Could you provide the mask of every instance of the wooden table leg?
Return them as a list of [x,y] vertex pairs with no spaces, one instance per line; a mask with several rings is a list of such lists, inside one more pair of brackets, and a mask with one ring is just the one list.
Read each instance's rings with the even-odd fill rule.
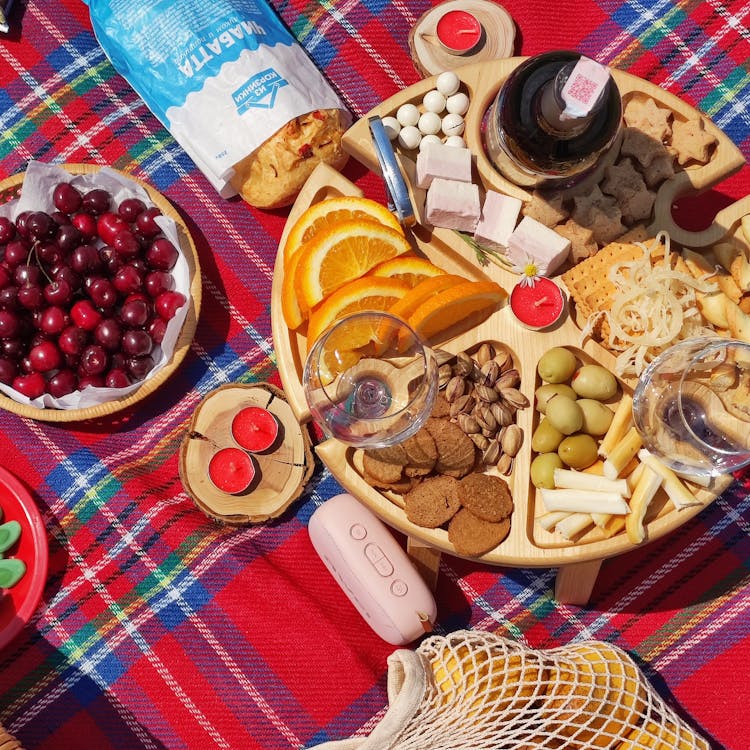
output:
[[555,598],[558,602],[566,604],[586,605],[588,602],[602,564],[602,560],[594,560],[585,562],[568,564],[560,567],[557,573],[555,585]]
[[419,541],[407,536],[407,553],[421,576],[431,591],[435,591],[436,587],[441,555],[441,551],[431,546],[426,546]]

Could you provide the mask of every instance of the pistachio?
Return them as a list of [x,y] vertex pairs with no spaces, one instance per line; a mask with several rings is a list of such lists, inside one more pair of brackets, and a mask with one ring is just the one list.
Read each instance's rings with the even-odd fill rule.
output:
[[438,372],[438,384],[440,389],[445,388],[452,377],[452,366],[449,364],[444,364],[439,367]]
[[496,401],[489,406],[496,421],[499,426],[506,426],[511,424],[514,419],[514,411],[506,404],[500,401]]
[[500,474],[507,476],[511,473],[513,465],[513,458],[507,454],[503,454],[497,462],[496,466]]
[[489,465],[496,464],[500,457],[500,447],[496,441],[491,441],[483,452],[482,459],[485,464]]
[[521,391],[516,388],[503,388],[500,392],[500,396],[502,396],[503,400],[512,406],[517,409],[525,409],[529,404],[529,400]]
[[520,374],[518,370],[513,368],[501,373],[496,379],[494,385],[495,389],[499,392],[504,388],[517,388],[520,384]]
[[503,452],[511,457],[515,457],[520,449],[523,442],[523,431],[518,425],[514,424],[508,426],[503,436],[501,445]]
[[457,422],[462,431],[468,435],[480,432],[480,426],[477,420],[473,415],[466,413],[460,413],[457,417]]
[[476,395],[481,400],[487,403],[491,403],[497,401],[500,397],[497,391],[490,387],[478,383],[475,388]]
[[496,354],[494,346],[486,341],[480,346],[475,355],[475,359],[480,368],[486,363],[494,358]]
[[449,403],[453,403],[465,394],[466,388],[466,383],[463,377],[456,375],[451,378],[446,385],[445,396]]
[[497,432],[498,427],[498,423],[494,416],[490,407],[480,403],[475,408],[474,415],[480,427],[492,431],[493,435]]
[[475,433],[469,434],[469,438],[473,441],[475,445],[479,450],[484,451],[489,447],[491,441],[486,437],[479,432]]
[[480,368],[480,376],[478,382],[489,387],[493,387],[500,376],[500,365],[494,360],[489,360]]
[[513,361],[511,353],[507,349],[503,348],[503,349],[497,352],[495,356],[495,361],[497,361],[500,368],[501,372],[505,372],[513,367]]
[[481,428],[481,434],[482,434],[489,439],[493,438],[495,436],[496,432],[496,431],[485,428]]
[[470,394],[465,394],[452,403],[450,407],[450,417],[455,418],[462,413],[470,413],[474,407],[475,403],[475,399]]
[[465,352],[459,352],[456,356],[456,362],[454,366],[454,370],[455,374],[467,377],[471,375],[474,369],[474,363],[471,357]]

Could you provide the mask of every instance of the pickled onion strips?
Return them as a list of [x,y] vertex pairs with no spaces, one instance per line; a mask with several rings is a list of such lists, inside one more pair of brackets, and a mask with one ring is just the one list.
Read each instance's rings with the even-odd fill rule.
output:
[[[706,323],[698,310],[696,293],[713,293],[719,288],[708,276],[698,280],[688,272],[680,269],[678,262],[679,255],[671,252],[669,234],[659,231],[650,247],[643,243],[635,243],[644,251],[641,258],[614,264],[609,271],[608,277],[616,288],[610,309],[594,312],[582,330],[585,338],[602,315],[608,320],[610,331],[607,345],[613,353],[617,353],[615,371],[618,376],[638,376],[659,353],[677,341],[691,337],[716,333]],[[651,256],[663,243],[663,258]]]

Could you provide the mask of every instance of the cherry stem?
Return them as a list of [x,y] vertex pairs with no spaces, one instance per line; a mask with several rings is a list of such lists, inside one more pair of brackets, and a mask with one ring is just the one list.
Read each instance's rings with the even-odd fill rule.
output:
[[31,265],[32,254],[33,256],[34,264],[39,268],[49,283],[53,283],[54,281],[47,272],[43,265],[39,260],[38,255],[37,248],[39,244],[39,240],[35,240],[32,245],[29,251],[27,258],[27,265]]

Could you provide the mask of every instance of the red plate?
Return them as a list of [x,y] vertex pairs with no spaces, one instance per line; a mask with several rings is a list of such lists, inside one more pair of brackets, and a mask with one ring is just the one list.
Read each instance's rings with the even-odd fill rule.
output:
[[1,522],[16,520],[20,523],[22,529],[19,541],[5,553],[5,557],[14,557],[24,561],[27,569],[24,575],[16,585],[7,590],[0,590],[0,650],[9,644],[30,620],[40,602],[47,575],[48,557],[48,544],[46,530],[36,505],[28,491],[10,472],[0,466],[0,508],[2,512]]

